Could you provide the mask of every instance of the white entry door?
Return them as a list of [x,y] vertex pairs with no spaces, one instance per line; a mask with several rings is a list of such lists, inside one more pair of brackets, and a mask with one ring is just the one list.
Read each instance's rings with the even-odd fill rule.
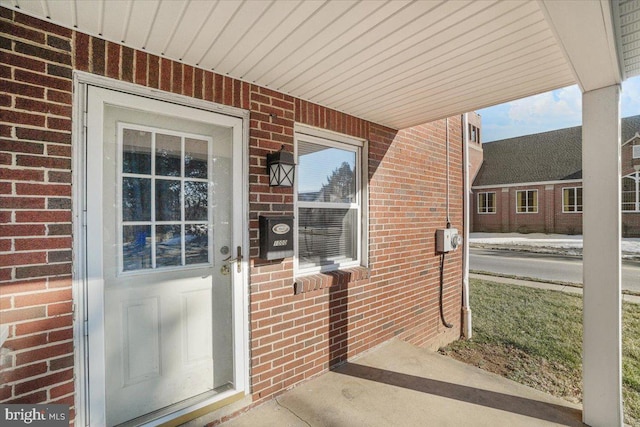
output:
[[241,261],[242,247],[242,173],[241,169],[242,119],[137,96],[89,86],[88,90],[87,137],[87,219],[89,382],[90,419],[92,425],[117,425],[135,420],[134,424],[168,413],[185,402],[194,402],[236,387],[239,361],[234,347],[241,344],[233,335],[239,302],[235,288],[242,287]]

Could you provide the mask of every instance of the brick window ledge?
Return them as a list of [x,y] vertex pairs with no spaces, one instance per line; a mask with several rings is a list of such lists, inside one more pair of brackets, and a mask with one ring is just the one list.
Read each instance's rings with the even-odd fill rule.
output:
[[354,267],[341,270],[336,270],[328,272],[313,274],[297,277],[294,283],[294,294],[300,294],[332,287],[342,287],[352,282],[370,278],[370,268],[362,267]]

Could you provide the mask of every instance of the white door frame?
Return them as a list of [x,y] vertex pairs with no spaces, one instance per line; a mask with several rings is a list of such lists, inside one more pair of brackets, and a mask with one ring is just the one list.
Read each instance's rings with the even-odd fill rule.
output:
[[234,199],[243,215],[239,225],[244,255],[241,272],[235,279],[241,281],[241,286],[234,286],[234,318],[233,331],[234,351],[236,390],[221,393],[215,397],[151,422],[147,425],[157,425],[182,416],[238,394],[245,395],[250,392],[249,363],[249,294],[248,290],[249,246],[248,226],[249,222],[248,169],[249,111],[152,89],[74,70],[73,129],[73,169],[72,173],[74,252],[73,271],[75,390],[76,425],[89,425],[91,419],[101,419],[90,414],[90,404],[93,410],[104,413],[104,399],[89,402],[89,347],[88,332],[90,325],[88,314],[90,305],[101,301],[87,301],[87,285],[103,287],[101,279],[87,277],[89,262],[95,262],[87,253],[87,195],[86,180],[88,175],[87,166],[87,122],[88,86],[93,86],[170,103],[169,107],[177,110],[188,107],[242,119],[241,140],[241,149],[233,154],[241,156],[242,194]]

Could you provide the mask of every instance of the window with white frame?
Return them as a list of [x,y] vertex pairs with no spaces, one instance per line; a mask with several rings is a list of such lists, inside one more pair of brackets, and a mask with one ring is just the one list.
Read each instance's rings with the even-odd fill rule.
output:
[[296,133],[297,174],[296,179],[297,190],[296,215],[297,226],[296,269],[299,274],[357,266],[363,264],[363,198],[362,169],[363,141],[342,137],[333,139],[300,133]]
[[640,212],[640,172],[635,172],[622,178],[622,212]]
[[633,159],[640,159],[640,145],[634,145],[632,155]]
[[496,192],[479,192],[477,199],[478,209],[478,213],[483,214],[491,214],[496,213]]
[[563,212],[566,213],[578,212],[582,212],[582,187],[573,187],[571,188],[563,188]]
[[538,213],[538,190],[518,190],[516,193],[516,213]]

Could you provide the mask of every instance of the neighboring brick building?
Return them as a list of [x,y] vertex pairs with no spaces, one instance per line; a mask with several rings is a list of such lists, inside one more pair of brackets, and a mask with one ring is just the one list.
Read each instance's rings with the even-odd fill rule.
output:
[[[447,256],[444,269],[444,317],[455,326],[449,330],[441,323],[439,300],[440,255],[435,252],[435,230],[450,224],[462,231],[462,120],[460,116],[402,130],[392,129],[252,84],[110,42],[0,7],[1,38],[0,161],[0,312],[2,324],[0,403],[68,403],[87,422],[89,406],[94,424],[121,422],[140,415],[134,412],[110,415],[127,395],[109,381],[121,381],[132,390],[161,374],[166,359],[182,352],[192,364],[204,363],[203,368],[184,381],[216,406],[240,400],[214,414],[213,422],[271,397],[393,337],[433,349],[461,337],[462,251]],[[307,249],[304,257],[264,262],[259,256],[259,215],[314,215],[324,208],[297,197],[295,189],[269,186],[265,156],[282,148],[297,153],[298,184],[309,175],[317,188],[327,176],[302,163],[303,157],[331,151],[330,169],[347,163],[352,174],[351,191],[333,201],[322,230],[299,232],[299,246],[338,229],[337,248]],[[211,334],[183,336],[184,348],[165,348],[164,340],[181,332],[160,318],[166,314],[214,328]],[[177,279],[191,265],[213,269],[204,274],[224,283],[218,289],[201,285],[201,269],[188,269],[190,295],[180,291],[182,285],[146,296],[140,290]],[[247,242],[241,269],[225,263]],[[215,301],[225,301],[212,312],[206,302],[213,294]],[[159,408],[175,403],[157,397]],[[153,406],[141,411],[159,417]],[[213,374],[208,359],[217,361]],[[445,174],[448,153],[450,177]],[[138,342],[145,350],[130,347]]]
[[[582,234],[582,127],[564,129],[502,140],[483,144],[484,160],[473,184],[473,213],[472,230],[478,232],[501,232]],[[640,236],[640,196],[638,171],[640,167],[640,147],[640,127],[640,115],[621,119],[622,157],[622,217],[623,237]]]

